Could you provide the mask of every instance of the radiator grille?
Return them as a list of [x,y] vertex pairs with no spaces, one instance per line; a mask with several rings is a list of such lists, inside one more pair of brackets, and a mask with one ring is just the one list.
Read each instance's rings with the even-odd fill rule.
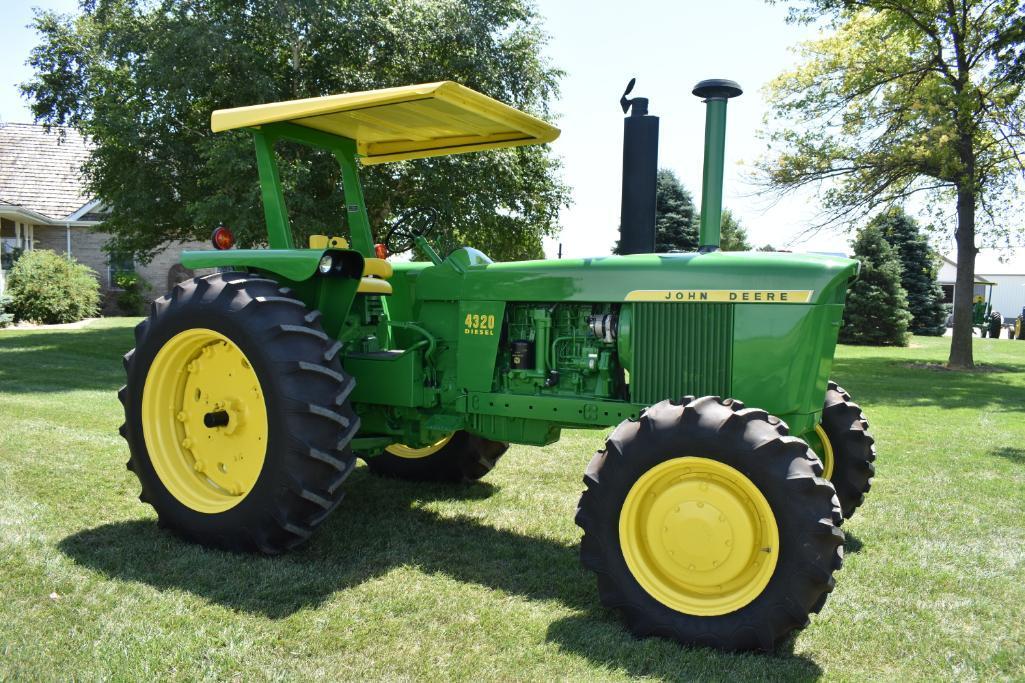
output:
[[676,399],[688,394],[729,396],[731,391],[733,332],[733,304],[637,303],[635,307],[631,333],[633,338],[633,367],[630,378],[631,401],[651,405],[663,399]]

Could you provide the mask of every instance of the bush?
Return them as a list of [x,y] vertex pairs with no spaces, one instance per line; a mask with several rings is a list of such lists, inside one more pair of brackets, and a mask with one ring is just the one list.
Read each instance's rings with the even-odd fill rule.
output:
[[148,284],[137,274],[133,272],[117,273],[114,279],[114,286],[123,291],[117,293],[116,304],[122,314],[133,316],[143,315],[146,310],[147,301],[145,294],[149,289]]
[[841,342],[853,344],[906,346],[908,341],[908,328],[911,317],[908,307],[907,296],[901,284],[901,264],[896,252],[884,238],[879,228],[872,224],[859,231],[853,245],[854,257],[861,262],[860,278],[849,289],[839,337]]
[[99,301],[99,285],[94,272],[84,265],[48,250],[28,251],[19,258],[10,272],[7,292],[12,299],[10,310],[15,319],[47,324],[74,322],[97,314]]
[[4,295],[0,295],[0,328],[4,328],[13,322],[13,314],[9,313],[10,307],[11,301],[10,297]]

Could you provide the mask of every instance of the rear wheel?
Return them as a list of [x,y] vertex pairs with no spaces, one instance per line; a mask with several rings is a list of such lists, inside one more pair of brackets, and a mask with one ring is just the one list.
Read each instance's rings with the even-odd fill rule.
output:
[[1002,325],[1002,317],[999,312],[993,311],[988,318],[989,334],[990,338],[995,339],[999,338]]
[[823,461],[827,476],[834,486],[842,509],[844,519],[850,518],[862,503],[870,489],[875,471],[874,464],[876,453],[873,438],[869,432],[869,424],[859,405],[854,403],[850,395],[834,381],[829,381],[820,425],[816,427],[815,437],[810,438],[813,448]]
[[367,465],[372,472],[378,475],[414,481],[469,482],[479,480],[494,468],[498,460],[508,448],[508,444],[490,440],[459,430],[423,447],[415,448],[400,444],[389,445],[384,453],[366,458]]
[[745,409],[740,402],[713,397],[687,398],[680,405],[665,401],[646,410],[638,420],[622,422],[588,466],[584,480],[587,487],[580,500],[575,522],[584,530],[580,553],[583,565],[596,573],[601,603],[621,611],[630,630],[638,636],[663,636],[688,645],[706,645],[726,649],[772,649],[791,632],[806,625],[809,613],[820,609],[833,586],[832,573],[841,567],[843,538],[833,487],[822,477],[822,464],[802,440],[785,435],[780,422],[761,410]]
[[342,500],[341,484],[352,470],[355,459],[348,444],[360,425],[347,400],[355,382],[343,372],[329,339],[318,324],[319,312],[309,310],[274,281],[237,272],[186,281],[153,303],[150,316],[135,329],[136,347],[124,357],[128,384],[118,393],[126,414],[121,430],[132,452],[127,466],[141,480],[141,500],[154,506],[161,524],[186,539],[217,548],[278,553],[302,543]]

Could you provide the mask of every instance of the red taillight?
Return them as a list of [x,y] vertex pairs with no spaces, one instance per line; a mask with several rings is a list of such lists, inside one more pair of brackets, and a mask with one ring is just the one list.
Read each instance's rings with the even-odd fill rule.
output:
[[220,225],[212,232],[212,243],[214,247],[219,250],[226,250],[232,248],[235,242],[234,236],[231,230],[224,225]]
[[379,243],[375,245],[375,253],[378,258],[382,260],[388,258],[388,250],[384,243]]

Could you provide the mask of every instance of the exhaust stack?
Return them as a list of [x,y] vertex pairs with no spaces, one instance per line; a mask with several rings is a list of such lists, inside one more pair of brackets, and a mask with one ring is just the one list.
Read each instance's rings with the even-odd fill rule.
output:
[[659,119],[648,114],[648,98],[627,98],[634,86],[636,79],[631,79],[620,101],[624,114],[629,113],[624,120],[624,134],[620,236],[619,250],[621,254],[652,253],[655,249],[656,191]]
[[727,107],[727,100],[742,94],[742,89],[736,82],[724,79],[711,79],[699,82],[692,90],[692,94],[704,99],[707,107],[706,114],[702,192],[699,235],[699,252],[704,253],[719,250],[721,241],[721,224],[724,163],[725,131]]

